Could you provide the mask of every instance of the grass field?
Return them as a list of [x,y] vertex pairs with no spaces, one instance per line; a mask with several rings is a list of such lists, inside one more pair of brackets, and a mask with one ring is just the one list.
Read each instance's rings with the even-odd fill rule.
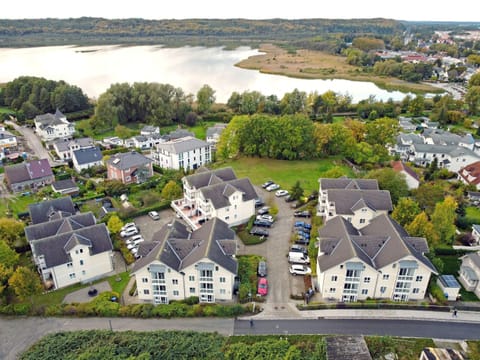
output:
[[340,168],[345,175],[349,176],[353,176],[352,170],[347,166],[343,164],[340,158],[334,158],[314,160],[301,160],[295,161],[279,160],[275,160],[263,158],[249,158],[245,157],[237,160],[216,163],[214,166],[218,168],[222,167],[231,166],[239,178],[245,177],[249,177],[254,185],[260,185],[264,182],[270,179],[278,183],[283,188],[289,190],[298,179],[306,194],[319,190],[318,179],[326,172],[336,166]]
[[466,210],[466,217],[470,223],[476,224],[480,223],[480,209],[476,207],[467,207]]

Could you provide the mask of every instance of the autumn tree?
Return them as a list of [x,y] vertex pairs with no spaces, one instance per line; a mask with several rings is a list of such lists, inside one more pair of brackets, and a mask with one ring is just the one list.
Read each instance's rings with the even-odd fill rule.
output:
[[42,285],[39,278],[38,274],[28,268],[23,266],[18,266],[8,281],[9,286],[13,289],[15,293],[23,302],[32,296],[41,292],[42,290]]
[[435,209],[432,215],[432,223],[439,235],[441,242],[449,244],[453,242],[454,237],[456,228],[455,225],[456,214],[457,204],[456,200],[451,196],[447,196],[444,201],[440,202],[436,204]]
[[2,263],[0,261],[0,297],[1,297],[8,284],[8,280],[11,276],[13,272],[12,270],[13,269],[6,266]]
[[421,211],[421,210],[417,202],[412,199],[408,197],[401,197],[397,203],[392,213],[392,218],[398,222],[403,227],[412,222],[415,218]]
[[111,215],[107,223],[107,227],[110,232],[111,233],[116,234],[120,232],[124,224],[123,223],[119,216],[115,214]]
[[405,230],[412,236],[417,237],[422,237],[426,238],[429,245],[431,247],[438,244],[439,236],[434,227],[432,223],[428,220],[428,215],[423,211],[417,215],[411,223],[405,226]]
[[178,183],[172,180],[167,183],[163,189],[161,194],[163,199],[170,200],[177,199],[181,197],[183,193],[182,189]]
[[26,242],[24,235],[24,226],[23,222],[10,218],[2,217],[4,218],[0,218],[0,239],[4,240],[9,246],[18,247],[24,245]]
[[396,172],[390,168],[384,168],[369,172],[366,178],[377,179],[380,189],[389,191],[393,204],[397,204],[398,200],[403,197],[406,197],[409,193],[408,186],[404,175]]
[[0,240],[0,264],[3,264],[4,266],[13,268],[14,266],[18,264],[19,260],[19,254],[14,251],[4,240]]

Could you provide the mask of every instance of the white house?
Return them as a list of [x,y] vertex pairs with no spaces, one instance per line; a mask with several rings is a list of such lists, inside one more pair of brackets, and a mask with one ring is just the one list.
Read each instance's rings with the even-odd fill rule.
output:
[[234,226],[248,221],[255,213],[255,201],[258,196],[253,186],[248,178],[237,179],[235,174],[232,168],[225,168],[214,170],[209,170],[205,168],[200,168],[196,174],[187,176],[182,179],[183,185],[184,195],[182,199],[172,201],[172,207],[178,215],[182,217],[192,229],[196,229],[204,222],[217,217],[223,220],[230,226]]
[[25,227],[26,237],[31,247],[34,261],[46,286],[57,289],[80,282],[85,283],[98,279],[113,271],[113,248],[108,229],[104,223],[97,224],[93,213],[87,213],[58,218]]
[[317,215],[323,217],[326,222],[338,215],[343,217],[357,228],[360,228],[369,224],[372,219],[382,214],[388,214],[393,208],[389,191],[379,190],[377,181],[373,179],[357,179],[342,178],[338,179],[320,179],[319,200]]
[[472,236],[475,240],[475,245],[479,245],[480,243],[480,225],[476,224],[473,224],[472,227]]
[[355,301],[370,298],[388,299],[397,301],[420,300],[425,298],[428,285],[431,274],[437,274],[435,267],[424,254],[428,251],[428,244],[424,238],[410,237],[400,225],[386,215],[382,214],[372,219],[368,225],[360,229],[355,228],[352,223],[340,216],[331,219],[319,231],[319,252],[317,264],[317,286],[322,297],[334,299],[338,301]]
[[139,300],[156,304],[166,304],[173,300],[182,300],[192,296],[197,296],[201,302],[210,303],[233,300],[235,280],[238,270],[238,265],[235,258],[236,248],[235,233],[221,219],[215,218],[207,222],[199,229],[191,232],[187,226],[176,220],[171,224],[167,224],[153,236],[153,243],[142,243],[137,253],[144,256],[136,261],[131,273],[136,279]]
[[72,137],[75,131],[75,127],[73,123],[68,122],[64,114],[62,114],[57,108],[55,114],[45,114],[36,116],[34,120],[36,131],[39,136],[45,141],[53,140],[57,138],[67,138]]
[[15,150],[16,150],[17,146],[18,145],[16,136],[5,130],[0,130],[0,152],[4,153],[3,152],[7,149],[9,149],[6,151]]
[[462,263],[460,269],[460,274],[459,279],[463,286],[468,291],[474,292],[477,297],[480,297],[480,252],[476,252],[474,253],[469,253],[461,257]]
[[102,157],[102,153],[98,147],[91,147],[89,148],[85,148],[74,150],[72,155],[72,160],[74,168],[78,173],[85,169],[96,166],[102,166],[103,164]]
[[93,139],[88,137],[83,138],[71,139],[65,138],[57,141],[52,145],[59,159],[63,160],[67,160],[71,159],[73,155],[73,151],[80,149],[89,148],[94,146]]
[[155,150],[152,150],[151,154],[155,164],[163,168],[176,170],[183,169],[187,171],[196,169],[211,162],[211,145],[204,141],[190,136],[172,140],[157,144]]
[[222,123],[218,123],[211,127],[207,128],[206,135],[206,142],[214,146],[217,144],[224,129],[226,128],[227,124]]
[[450,171],[457,172],[462,168],[480,160],[480,156],[471,150],[460,146],[449,145],[412,144],[410,151],[408,161],[411,161],[420,166],[429,166],[436,158],[439,167],[448,169]]
[[153,135],[160,135],[160,128],[157,126],[147,125],[143,127],[140,132],[140,135],[148,137],[150,137]]
[[439,275],[436,282],[440,288],[445,297],[448,301],[456,301],[458,298],[461,287],[460,285],[453,275]]
[[464,183],[468,185],[473,185],[478,189],[480,189],[480,161],[479,161],[472,163],[467,166],[461,168],[458,172],[458,179],[462,181]]
[[420,181],[419,177],[415,171],[414,171],[408,166],[401,161],[393,161],[392,160],[391,165],[394,171],[400,174],[405,178],[407,185],[410,190],[415,189],[419,187]]

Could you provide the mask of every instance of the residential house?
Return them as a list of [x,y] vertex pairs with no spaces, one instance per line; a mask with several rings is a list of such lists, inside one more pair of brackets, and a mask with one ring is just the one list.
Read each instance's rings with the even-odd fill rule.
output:
[[190,225],[192,229],[196,229],[204,222],[217,217],[223,220],[230,226],[234,226],[248,221],[255,213],[255,200],[258,196],[253,186],[248,178],[237,179],[237,178],[232,168],[225,168],[214,170],[209,170],[205,168],[200,168],[196,174],[187,176],[182,179],[184,195],[182,199],[172,201],[172,207],[176,212],[180,216]]
[[148,137],[150,137],[154,135],[160,135],[160,128],[157,126],[155,126],[147,125],[143,127],[140,132],[140,135]]
[[438,129],[429,129],[425,129],[421,135],[424,140],[425,144],[435,145],[454,146],[459,146],[470,150],[474,150],[475,141],[472,135],[468,133],[462,136],[444,130]]
[[334,299],[338,301],[356,301],[371,298],[399,301],[420,300],[425,298],[430,277],[432,273],[437,274],[435,267],[424,254],[428,251],[428,244],[424,238],[410,237],[406,231],[386,214],[381,214],[371,220],[368,225],[360,229],[355,228],[354,225],[341,216],[337,216],[329,220],[319,231],[319,253],[317,263],[317,286],[322,297]]
[[70,196],[78,195],[79,191],[79,188],[75,182],[71,179],[66,179],[64,180],[59,180],[52,183],[52,190],[56,193],[63,195],[72,195]]
[[467,199],[471,202],[476,205],[480,204],[480,192],[471,191],[467,191]]
[[118,137],[108,137],[103,139],[103,143],[106,145],[121,146],[125,145],[124,144],[124,141]]
[[392,155],[398,155],[402,159],[408,159],[410,154],[412,145],[415,144],[424,144],[424,139],[420,135],[412,133],[401,133],[396,137],[396,142],[393,147],[389,149]]
[[76,214],[75,206],[70,196],[66,197],[60,198],[44,201],[39,203],[29,204],[29,211],[32,224],[37,224],[71,216]]
[[57,109],[55,114],[49,114],[37,115],[34,120],[36,131],[39,136],[45,141],[52,140],[58,138],[67,138],[72,137],[75,131],[75,126],[67,120],[65,115],[63,114]]
[[135,262],[131,274],[135,276],[139,300],[156,304],[166,304],[173,300],[183,300],[192,296],[198,297],[201,302],[210,303],[233,300],[235,280],[238,270],[238,264],[235,258],[236,248],[235,234],[222,219],[214,218],[209,221],[199,229],[191,232],[187,226],[176,220],[171,224],[167,224],[154,234],[152,243],[142,243],[137,253],[145,255]]
[[166,139],[168,141],[174,140],[187,137],[195,137],[195,134],[185,129],[177,128],[179,129],[174,130],[167,134]]
[[476,252],[472,253],[468,253],[460,258],[462,262],[460,268],[459,280],[464,287],[466,291],[474,292],[477,297],[480,297],[480,252]]
[[464,183],[468,185],[473,185],[478,189],[480,189],[480,161],[479,161],[472,163],[467,166],[461,168],[458,172],[458,179],[462,181]]
[[166,169],[176,169],[174,170],[184,169],[185,171],[194,170],[211,162],[211,146],[205,141],[189,136],[157,144],[155,150],[152,150],[152,158],[155,162],[156,165]]
[[0,130],[0,152],[6,152],[4,151],[10,152],[16,150],[18,145],[16,136],[5,130]]
[[108,229],[104,223],[96,224],[96,220],[92,212],[74,215],[31,225],[25,228],[25,234],[32,250],[32,256],[46,286],[58,289],[80,282],[87,283],[102,277],[113,271],[113,248]]
[[472,236],[475,241],[475,244],[473,245],[479,245],[480,243],[480,225],[476,224],[473,224],[472,227]]
[[412,144],[410,152],[407,161],[411,161],[420,166],[429,166],[434,159],[437,159],[438,167],[447,169],[452,172],[457,172],[462,168],[480,160],[480,156],[471,150],[460,146],[448,145]]
[[88,137],[83,138],[73,139],[62,139],[58,140],[53,143],[53,148],[57,155],[60,160],[68,160],[72,159],[73,155],[73,151],[81,149],[89,148],[94,146],[93,139]]
[[79,173],[83,170],[96,166],[102,166],[103,164],[102,158],[102,154],[101,150],[97,147],[92,147],[88,148],[84,148],[73,151],[72,161],[74,169]]
[[387,214],[393,210],[391,199],[389,191],[379,190],[377,180],[373,179],[350,179],[345,177],[338,179],[320,179],[319,200],[317,215],[322,217],[327,221],[339,215],[351,222],[355,227],[360,228],[367,225],[375,217],[381,214]]
[[54,176],[48,161],[47,159],[40,159],[13,165],[5,167],[5,179],[9,188],[14,192],[28,191],[32,190],[34,191],[41,187],[51,184],[54,180]]
[[153,176],[152,160],[135,151],[123,153],[118,153],[110,157],[106,162],[107,170],[107,178],[110,180],[120,180],[123,184],[140,183],[144,182],[149,178]]
[[412,118],[403,117],[399,117],[399,125],[402,130],[408,133],[416,130],[417,126],[416,124],[412,123]]
[[207,128],[206,135],[206,141],[213,146],[215,146],[218,142],[222,133],[227,126],[227,124],[223,123],[218,123],[211,127]]
[[140,135],[138,135],[126,140],[125,141],[125,146],[129,148],[134,148],[143,150],[152,148],[153,144],[152,138],[148,136]]
[[394,171],[403,175],[406,181],[407,185],[410,190],[418,188],[420,181],[419,177],[415,171],[401,161],[393,161],[392,160],[391,165]]

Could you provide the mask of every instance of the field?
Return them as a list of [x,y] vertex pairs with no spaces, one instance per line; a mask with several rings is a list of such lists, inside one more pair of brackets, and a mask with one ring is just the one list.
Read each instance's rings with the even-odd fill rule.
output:
[[347,176],[353,177],[353,172],[349,167],[343,164],[340,158],[335,158],[312,160],[289,161],[285,160],[276,160],[261,158],[248,158],[244,157],[236,160],[216,163],[214,167],[221,167],[232,166],[238,178],[249,177],[254,185],[260,185],[264,182],[270,179],[280,184],[282,188],[289,190],[295,183],[298,179],[306,195],[314,191],[318,191],[318,179],[326,172],[337,166]]
[[236,66],[241,68],[258,70],[263,73],[286,75],[291,77],[313,79],[344,79],[348,80],[373,82],[380,87],[389,90],[396,90],[412,92],[416,93],[421,92],[428,92],[437,93],[441,90],[426,84],[408,82],[392,77],[382,77],[369,73],[365,73],[358,67],[346,63],[346,58],[322,52],[310,50],[299,50],[293,53],[270,44],[266,44],[261,46],[259,50],[266,53],[265,54],[253,56],[236,64]]

